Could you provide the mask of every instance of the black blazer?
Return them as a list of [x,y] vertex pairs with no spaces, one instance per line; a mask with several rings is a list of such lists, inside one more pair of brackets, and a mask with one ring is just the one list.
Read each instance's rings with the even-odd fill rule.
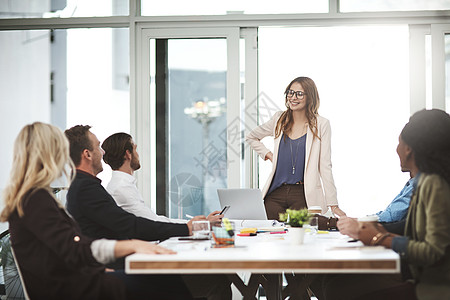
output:
[[104,266],[100,264],[93,258],[90,247],[92,239],[84,236],[75,222],[68,216],[63,208],[59,207],[49,191],[41,189],[27,196],[23,203],[24,217],[19,217],[17,211],[11,214],[9,221],[10,238],[25,284],[26,289],[31,299],[125,299],[125,287],[119,279],[104,273]]
[[110,194],[104,188],[101,184],[101,180],[96,177],[82,171],[78,170],[76,176],[69,189],[67,196],[67,208],[69,212],[79,224],[83,233],[95,239],[104,238],[121,240],[126,239],[138,239],[150,241],[164,240],[174,236],[185,236],[189,235],[189,230],[186,224],[178,224],[159,222],[136,216],[127,212],[118,206]]

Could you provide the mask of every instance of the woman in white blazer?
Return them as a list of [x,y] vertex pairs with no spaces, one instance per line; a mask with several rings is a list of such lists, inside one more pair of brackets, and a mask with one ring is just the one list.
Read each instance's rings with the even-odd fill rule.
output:
[[[320,206],[323,214],[330,206],[333,213],[339,216],[346,215],[338,206],[336,191],[332,174],[331,153],[331,128],[328,120],[318,115],[318,109],[320,101],[317,89],[314,81],[307,77],[297,77],[287,87],[285,93],[285,104],[288,110],[278,112],[267,122],[257,127],[246,136],[246,140],[255,151],[265,160],[269,159],[273,164],[272,170],[262,192],[267,215],[269,219],[279,219],[279,213],[283,213],[287,208],[298,209],[313,206]],[[273,154],[260,140],[267,136],[274,136],[274,149]]]

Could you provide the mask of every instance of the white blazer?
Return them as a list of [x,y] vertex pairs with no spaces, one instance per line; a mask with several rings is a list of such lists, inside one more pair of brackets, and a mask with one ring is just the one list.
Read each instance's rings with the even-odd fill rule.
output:
[[[318,115],[317,117],[318,135],[321,139],[315,138],[308,125],[307,129],[304,180],[305,196],[308,207],[313,206],[322,206],[322,213],[326,212],[329,206],[334,206],[338,205],[336,189],[332,173],[331,152],[331,128],[328,120]],[[266,155],[270,151],[260,140],[267,136],[275,136],[275,128],[278,120],[283,111],[279,111],[267,122],[257,127],[246,136],[246,140],[255,151],[264,159]],[[262,191],[263,197],[265,197],[273,179],[276,170],[279,146],[282,134],[274,139],[273,163],[272,170]]]

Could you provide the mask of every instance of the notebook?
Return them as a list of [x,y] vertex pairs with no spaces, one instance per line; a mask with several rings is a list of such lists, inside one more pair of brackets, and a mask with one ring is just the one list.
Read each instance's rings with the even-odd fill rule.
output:
[[245,188],[241,189],[217,189],[220,204],[222,208],[228,205],[230,207],[224,216],[230,219],[245,220],[267,220],[267,218],[261,192],[259,189],[252,189]]

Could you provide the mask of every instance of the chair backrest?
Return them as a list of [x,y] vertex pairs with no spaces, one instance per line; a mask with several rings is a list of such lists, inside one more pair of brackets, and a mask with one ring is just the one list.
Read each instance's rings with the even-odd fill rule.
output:
[[26,300],[30,300],[30,298],[26,290],[26,289],[22,274],[21,273],[19,265],[17,264],[17,260],[14,251],[14,250],[11,246],[11,250],[15,263],[16,263],[17,269],[19,276],[23,291],[24,297]]
[[[6,296],[6,292],[5,288],[3,272],[1,256],[0,254],[0,296],[1,294],[0,299],[1,299],[5,298],[1,296]],[[1,254],[2,245],[2,241],[4,237],[8,234],[9,234],[9,230],[5,230],[4,232],[0,233],[0,252]]]
[[12,248],[11,248],[9,231],[6,231],[0,234],[0,241],[1,249],[0,253],[1,259],[1,265],[2,267],[5,286],[5,292],[7,299],[18,300],[29,299],[27,294],[23,287],[24,287],[20,272],[18,269]]

